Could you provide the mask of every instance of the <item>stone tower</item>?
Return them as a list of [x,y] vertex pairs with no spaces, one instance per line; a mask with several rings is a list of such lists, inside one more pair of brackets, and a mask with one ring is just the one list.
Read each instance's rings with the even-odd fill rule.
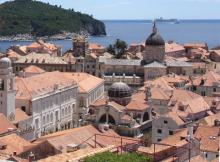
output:
[[78,57],[82,56],[85,57],[85,56],[88,52],[89,45],[88,41],[85,36],[77,35],[75,35],[73,39],[73,49],[74,57]]
[[143,57],[145,64],[147,64],[156,61],[162,63],[164,62],[165,52],[165,42],[164,40],[158,32],[156,25],[156,22],[154,21],[152,32],[148,38],[147,39],[145,44],[145,48],[144,59]]
[[3,113],[8,119],[12,121],[15,117],[14,113],[15,109],[15,85],[14,76],[12,68],[10,59],[9,59],[5,57],[0,59],[0,113]]

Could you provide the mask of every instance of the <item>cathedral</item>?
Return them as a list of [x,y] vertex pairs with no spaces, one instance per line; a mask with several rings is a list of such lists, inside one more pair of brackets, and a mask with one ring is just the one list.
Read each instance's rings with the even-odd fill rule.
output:
[[173,60],[166,59],[165,50],[165,42],[163,38],[158,31],[157,27],[154,21],[152,32],[146,40],[145,45],[145,49],[142,53],[143,58],[142,60],[138,59],[118,59],[108,58],[100,56],[98,64],[99,64],[99,69],[97,69],[97,75],[101,76],[105,79],[106,83],[112,84],[113,82],[122,81],[132,86],[137,86],[141,85],[145,81],[154,79],[167,74],[174,73],[180,75],[191,75],[193,71],[193,65],[189,63],[181,61]]

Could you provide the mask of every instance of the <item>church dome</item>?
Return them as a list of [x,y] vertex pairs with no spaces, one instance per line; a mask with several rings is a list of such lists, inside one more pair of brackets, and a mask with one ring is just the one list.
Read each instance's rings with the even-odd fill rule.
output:
[[5,57],[3,58],[1,58],[0,61],[0,68],[7,68],[11,67],[11,60],[9,58]]
[[158,33],[152,33],[147,39],[145,44],[146,46],[149,45],[154,46],[158,46],[165,45],[165,42],[161,35]]
[[148,46],[146,45],[155,46],[162,46],[163,45],[164,47],[165,43],[165,42],[161,35],[157,32],[156,22],[154,22],[153,28],[153,32],[151,34],[147,39],[145,45]]
[[132,93],[132,91],[130,87],[126,84],[122,82],[117,82],[113,84],[112,84],[108,91],[108,96],[111,98],[120,98],[131,97]]

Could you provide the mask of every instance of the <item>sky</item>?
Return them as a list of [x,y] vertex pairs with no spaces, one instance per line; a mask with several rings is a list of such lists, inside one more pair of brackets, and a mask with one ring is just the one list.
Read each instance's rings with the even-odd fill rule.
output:
[[[190,19],[220,19],[220,0],[40,0],[44,2],[48,2],[51,4],[55,4],[60,5],[64,8],[74,8],[75,11],[80,11],[92,15],[96,18],[101,20],[114,19],[141,19],[139,20],[148,19],[153,19],[161,17],[167,18]],[[6,1],[4,0],[0,0],[0,3]]]

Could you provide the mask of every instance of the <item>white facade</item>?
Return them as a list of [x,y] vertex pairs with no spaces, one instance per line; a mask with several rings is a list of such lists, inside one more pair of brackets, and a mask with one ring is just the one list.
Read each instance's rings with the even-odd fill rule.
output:
[[104,96],[105,91],[104,86],[104,82],[101,83],[101,84],[88,92],[83,93],[79,93],[78,97],[79,103],[79,113],[81,114],[81,118],[84,118],[84,114],[85,116],[88,113],[89,107],[89,106],[99,99],[103,98]]
[[[65,78],[60,72],[52,72],[50,73],[45,73],[40,75],[27,78],[18,78],[16,83],[18,88],[18,94],[23,94],[26,90],[21,87],[29,87],[28,92],[32,96],[25,98],[21,96],[16,96],[16,107],[21,109],[33,119],[27,121],[27,127],[33,127],[33,140],[39,137],[56,131],[73,128],[73,127],[77,126],[78,120],[78,108],[77,104],[78,90],[78,85],[74,82],[69,79]],[[33,90],[31,85],[28,84],[34,81],[39,82],[39,91],[37,88]],[[44,85],[44,81],[41,81],[42,78],[47,77],[54,77],[52,82],[45,83],[46,85]],[[63,79],[59,81],[59,77],[63,77]],[[23,128],[18,128],[21,130],[26,129],[22,127]],[[38,94],[32,93],[38,91]],[[47,90],[46,87],[51,88]],[[42,83],[42,88],[40,85]],[[29,82],[27,81],[29,78]]]
[[32,100],[32,109],[33,123],[35,130],[35,137],[60,130],[68,129],[72,128],[76,125],[77,121],[76,122],[77,116],[77,105],[76,107],[77,88],[75,87],[71,87],[65,89],[57,90],[50,94],[44,95],[46,96],[41,96]]

